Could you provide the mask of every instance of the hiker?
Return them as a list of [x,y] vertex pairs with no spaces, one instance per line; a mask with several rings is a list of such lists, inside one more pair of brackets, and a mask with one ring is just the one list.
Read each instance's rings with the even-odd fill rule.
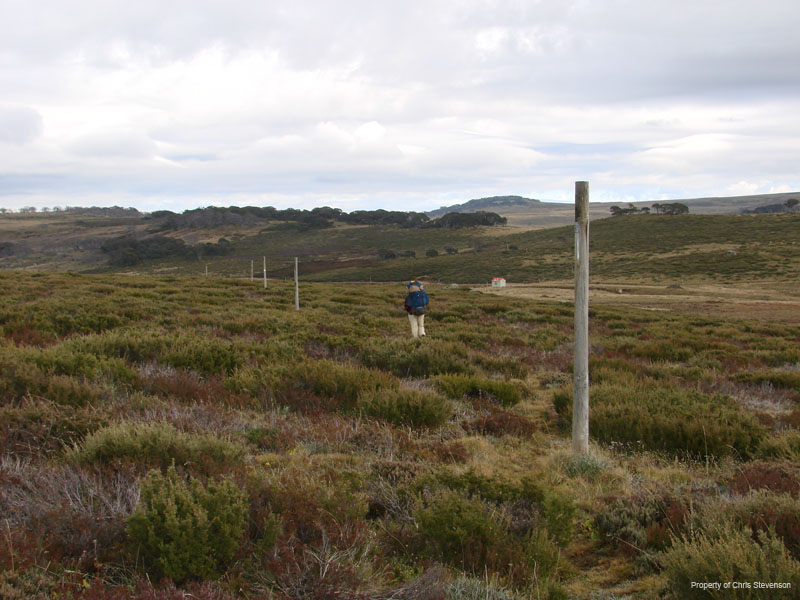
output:
[[405,298],[404,307],[408,314],[411,327],[412,336],[415,338],[424,337],[425,333],[424,322],[425,312],[428,306],[429,300],[427,292],[423,288],[422,283],[416,280],[413,280],[407,284],[407,293]]

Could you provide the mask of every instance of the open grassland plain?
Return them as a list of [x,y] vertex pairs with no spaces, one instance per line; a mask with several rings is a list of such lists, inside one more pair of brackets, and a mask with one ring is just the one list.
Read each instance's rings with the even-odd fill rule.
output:
[[[0,598],[170,599],[430,599],[797,598],[800,580],[800,328],[795,320],[770,320],[610,303],[593,305],[590,317],[591,455],[575,459],[569,451],[573,309],[558,299],[500,296],[432,284],[426,338],[412,341],[403,307],[403,284],[301,283],[299,312],[289,282],[202,277],[59,274],[3,271],[0,282]],[[779,582],[790,589],[743,589],[720,596],[691,582]]]
[[[647,310],[720,317],[751,319],[800,324],[800,300],[797,283],[783,282],[769,282],[732,284],[696,283],[673,284],[668,286],[612,280],[605,282],[595,282],[590,285],[590,302],[592,306],[628,306]],[[574,281],[563,281],[534,284],[512,284],[503,288],[489,288],[484,290],[500,296],[521,297],[546,301],[573,302],[574,292]]]

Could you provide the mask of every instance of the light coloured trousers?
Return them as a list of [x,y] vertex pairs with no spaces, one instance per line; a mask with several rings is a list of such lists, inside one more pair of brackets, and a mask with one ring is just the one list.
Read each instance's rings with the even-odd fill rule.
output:
[[425,315],[416,315],[410,314],[408,315],[411,327],[412,336],[416,338],[427,335],[425,334],[424,321]]

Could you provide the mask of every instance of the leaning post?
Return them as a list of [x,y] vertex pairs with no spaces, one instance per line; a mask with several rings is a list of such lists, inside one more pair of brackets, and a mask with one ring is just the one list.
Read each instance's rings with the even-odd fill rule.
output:
[[579,181],[575,183],[575,332],[574,359],[574,389],[572,435],[572,448],[574,454],[589,454],[589,383],[588,354],[589,350],[588,335],[589,269],[589,182]]
[[294,270],[295,286],[295,307],[298,312],[300,308],[299,301],[299,289],[298,266],[298,259],[299,258],[295,257],[295,266]]

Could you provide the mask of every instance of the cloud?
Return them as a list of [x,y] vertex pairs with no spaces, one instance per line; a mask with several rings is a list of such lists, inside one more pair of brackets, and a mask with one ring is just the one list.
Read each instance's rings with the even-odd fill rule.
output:
[[140,158],[148,158],[153,156],[155,149],[155,143],[145,135],[135,131],[101,131],[93,133],[82,134],[67,144],[67,150],[76,155],[83,157],[120,159],[129,158],[133,159]]
[[36,110],[26,107],[4,107],[0,106],[0,142],[5,142],[13,144],[26,144],[36,139],[42,132],[42,119],[40,114]]
[[153,198],[180,197],[187,203],[216,201],[217,197],[293,199],[297,205],[327,197],[371,207],[378,198],[386,202],[464,200],[483,194],[514,193],[547,198],[569,198],[573,180],[590,179],[596,194],[628,198],[647,194],[718,195],[740,182],[757,182],[758,190],[800,186],[793,162],[800,149],[800,42],[795,34],[800,8],[794,0],[773,0],[754,9],[751,0],[676,0],[588,2],[584,0],[445,0],[435,3],[411,0],[400,5],[361,0],[330,3],[319,0],[254,4],[246,0],[208,1],[69,2],[7,0],[0,26],[0,95],[9,106],[0,109],[0,175],[20,189],[44,180],[54,201],[77,188],[96,198],[105,193]]

